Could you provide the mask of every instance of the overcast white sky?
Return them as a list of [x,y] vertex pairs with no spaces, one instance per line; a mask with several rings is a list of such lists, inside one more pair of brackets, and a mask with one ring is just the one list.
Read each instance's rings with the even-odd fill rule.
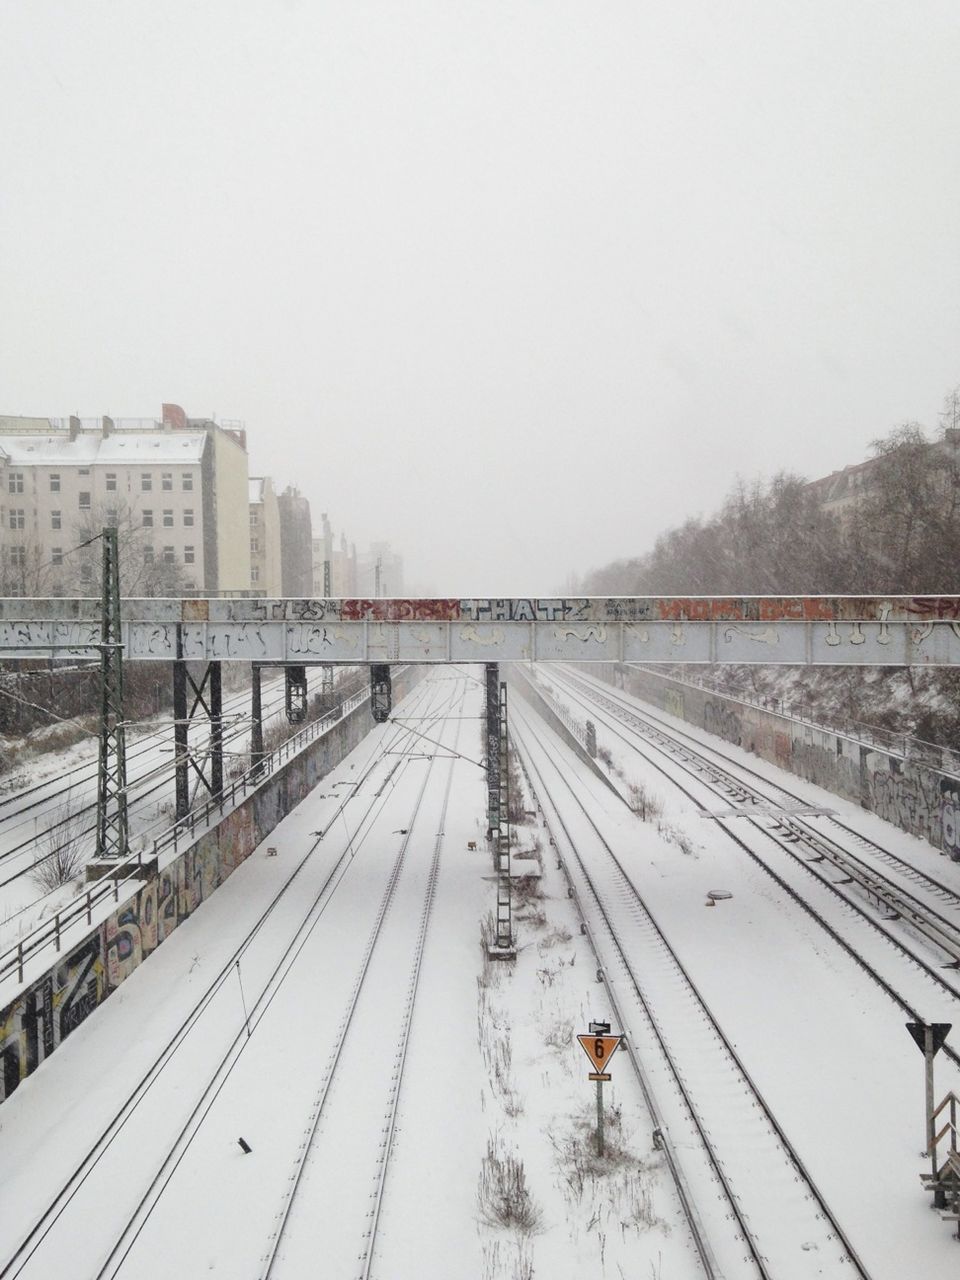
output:
[[659,530],[715,507],[735,478],[791,469],[815,476],[863,458],[869,440],[908,418],[935,426],[943,394],[960,380],[960,5],[952,0],[620,0],[616,2],[226,0],[0,0],[0,413],[153,416],[171,399],[193,414],[245,421],[253,470],[296,485],[358,543],[386,537],[405,555],[409,583],[440,594],[551,594],[573,573],[646,548]]

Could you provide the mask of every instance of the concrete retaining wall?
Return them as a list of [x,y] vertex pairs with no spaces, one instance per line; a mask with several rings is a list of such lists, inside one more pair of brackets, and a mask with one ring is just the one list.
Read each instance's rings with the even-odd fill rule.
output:
[[924,839],[948,856],[960,861],[960,779],[833,732],[719,694],[629,666],[593,665],[590,671],[655,706],[857,804],[914,835]]
[[[0,1101],[4,1099],[178,927],[209,897],[291,811],[307,796],[313,787],[362,741],[373,725],[368,701],[343,717],[271,775],[215,828],[208,831],[118,906],[106,920],[57,958],[57,964],[0,1011]],[[394,696],[398,701],[420,680],[426,669],[413,667],[394,675]]]
[[511,690],[528,702],[545,721],[568,745],[581,760],[585,763],[601,782],[621,798],[614,784],[590,755],[571,729],[557,713],[545,696],[522,671],[518,673],[510,666],[506,666],[508,683]]

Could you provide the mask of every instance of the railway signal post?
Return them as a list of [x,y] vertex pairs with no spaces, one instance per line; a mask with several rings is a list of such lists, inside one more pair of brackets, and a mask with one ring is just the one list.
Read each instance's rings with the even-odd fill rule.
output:
[[933,1060],[936,1054],[943,1045],[952,1025],[944,1023],[926,1024],[922,1022],[911,1022],[906,1024],[907,1030],[924,1055],[925,1061],[925,1147],[924,1154],[930,1157],[932,1164],[932,1176],[935,1181],[938,1177],[934,1112],[934,1087]]
[[596,1069],[588,1075],[588,1079],[597,1083],[597,1153],[601,1158],[604,1154],[603,1112],[602,1085],[612,1079],[611,1075],[603,1070],[621,1043],[622,1037],[618,1035],[610,1035],[610,1023],[590,1022],[588,1035],[580,1034],[577,1039]]

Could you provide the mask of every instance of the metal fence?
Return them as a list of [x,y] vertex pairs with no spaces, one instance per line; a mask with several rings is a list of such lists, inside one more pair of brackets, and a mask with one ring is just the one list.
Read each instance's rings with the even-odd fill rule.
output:
[[810,705],[765,696],[733,691],[708,677],[686,677],[671,673],[670,680],[696,688],[707,689],[729,699],[751,705],[813,727],[841,734],[916,764],[921,764],[944,773],[960,776],[960,752],[944,746],[927,742],[908,734],[870,725],[850,717],[826,716],[820,711],[817,715]]
[[64,934],[78,922],[92,926],[95,907],[106,901],[120,902],[121,890],[143,882],[142,863],[155,860],[169,848],[176,852],[182,843],[188,845],[224,815],[239,806],[248,795],[266,781],[294,756],[337,722],[370,698],[369,690],[365,689],[348,698],[334,709],[301,729],[264,756],[225,787],[150,840],[148,827],[146,845],[122,861],[122,866],[132,868],[125,876],[106,876],[91,884],[51,918],[31,930],[0,955],[0,984],[15,970],[18,982],[23,983],[25,963],[51,944],[57,953],[61,950]]

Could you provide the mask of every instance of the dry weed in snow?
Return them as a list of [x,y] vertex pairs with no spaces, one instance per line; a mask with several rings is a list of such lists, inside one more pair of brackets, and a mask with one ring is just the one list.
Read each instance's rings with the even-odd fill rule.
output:
[[557,1183],[571,1210],[570,1221],[585,1219],[586,1230],[599,1236],[615,1231],[625,1239],[629,1231],[639,1235],[654,1228],[666,1232],[670,1228],[654,1214],[652,1199],[654,1164],[648,1165],[630,1150],[629,1135],[624,1134],[622,1113],[619,1107],[608,1106],[604,1112],[605,1155],[600,1158],[596,1152],[595,1109],[587,1107],[574,1119],[572,1128],[563,1132],[549,1131],[547,1135],[554,1152]]
[[497,1239],[485,1242],[482,1247],[483,1280],[533,1280],[534,1274],[532,1253],[529,1240],[522,1235],[518,1235],[515,1240],[508,1242]]
[[519,1235],[530,1236],[542,1227],[542,1210],[532,1196],[528,1187],[523,1162],[516,1155],[506,1150],[501,1135],[497,1132],[488,1138],[486,1154],[483,1158],[477,1193],[479,1217],[488,1226],[516,1231]]

